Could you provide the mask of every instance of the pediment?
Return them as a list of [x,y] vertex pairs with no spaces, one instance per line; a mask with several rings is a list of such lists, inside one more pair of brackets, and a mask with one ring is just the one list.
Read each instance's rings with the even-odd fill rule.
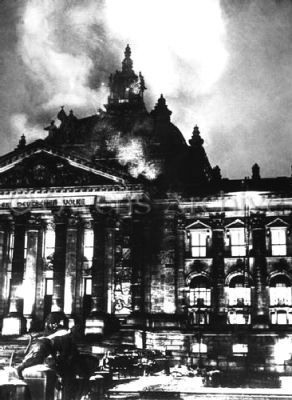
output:
[[236,219],[236,220],[227,225],[226,228],[230,229],[243,228],[245,227],[245,225],[243,221],[239,219]]
[[199,220],[196,221],[186,227],[187,230],[194,230],[196,229],[201,230],[206,229],[210,229],[212,228],[208,225]]
[[280,218],[277,218],[275,219],[265,226],[267,226],[269,228],[282,228],[280,227],[286,228],[290,225],[289,224]]
[[122,185],[126,183],[124,178],[116,175],[105,170],[100,169],[86,161],[67,155],[58,152],[48,148],[37,148],[27,154],[27,151],[10,157],[10,159],[6,157],[4,162],[0,162],[0,188],[24,188],[47,187],[81,186],[86,185]]

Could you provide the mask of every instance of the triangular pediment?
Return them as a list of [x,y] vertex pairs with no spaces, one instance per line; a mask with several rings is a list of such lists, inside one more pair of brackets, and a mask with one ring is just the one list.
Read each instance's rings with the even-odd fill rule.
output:
[[104,168],[99,168],[94,164],[87,161],[63,152],[59,151],[41,143],[32,147],[27,146],[22,152],[13,152],[0,158],[0,187],[5,188],[54,187],[94,185],[123,185],[127,183],[127,179]]
[[226,228],[230,229],[243,228],[245,227],[245,225],[243,221],[239,219],[236,219],[236,220],[227,225]]
[[289,224],[280,218],[277,218],[275,219],[265,226],[267,226],[269,228],[278,228],[283,227],[287,228],[289,225]]
[[186,227],[187,230],[192,230],[197,229],[201,230],[205,229],[209,229],[212,228],[208,225],[199,220],[196,221]]

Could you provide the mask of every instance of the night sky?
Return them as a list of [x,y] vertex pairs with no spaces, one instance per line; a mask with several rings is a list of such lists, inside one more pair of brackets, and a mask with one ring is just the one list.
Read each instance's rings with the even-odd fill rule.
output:
[[56,115],[61,105],[68,111],[72,108],[77,116],[91,115],[106,102],[108,74],[119,68],[127,42],[131,45],[135,71],[143,72],[148,90],[146,100],[149,111],[163,92],[172,113],[172,121],[180,128],[186,139],[190,138],[194,124],[199,126],[211,164],[221,166],[223,177],[243,177],[251,174],[251,166],[256,162],[261,166],[261,176],[286,176],[291,174],[292,150],[292,0],[60,0],[1,0],[0,5],[0,111],[2,144],[1,154],[12,150],[17,145],[20,135],[24,133],[29,141],[45,136],[43,129]]

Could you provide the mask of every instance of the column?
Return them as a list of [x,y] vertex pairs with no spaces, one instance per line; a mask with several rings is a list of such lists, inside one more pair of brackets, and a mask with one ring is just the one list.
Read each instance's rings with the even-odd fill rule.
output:
[[113,314],[115,310],[114,310],[113,306],[114,300],[113,295],[114,283],[114,279],[115,257],[116,249],[115,242],[115,238],[120,228],[120,222],[117,216],[113,214],[112,216],[109,215],[106,219],[104,246],[105,246],[104,269],[105,274],[104,277],[104,283],[105,287],[104,296],[104,303],[108,314]]
[[38,217],[31,215],[28,222],[26,233],[26,257],[24,277],[23,288],[24,295],[23,302],[23,313],[27,321],[27,330],[30,329],[32,320],[35,313],[36,303],[36,291],[37,287],[36,283],[37,273],[37,269],[39,266],[40,259],[39,256],[38,246],[41,245],[40,241],[40,237],[41,221]]
[[8,316],[3,319],[2,335],[18,335],[24,332],[26,328],[26,322],[23,316],[23,288],[24,266],[25,233],[26,223],[28,216],[27,214],[22,215],[14,215],[14,245],[12,261],[12,267],[10,285],[9,312]]
[[80,241],[79,234],[81,226],[81,221],[78,215],[71,215],[68,219],[67,223],[66,242],[65,269],[65,277],[64,300],[64,311],[67,317],[69,317],[69,323],[74,324],[74,320],[73,315],[75,310],[76,290],[76,284],[77,264],[79,257],[80,251]]
[[132,228],[131,236],[132,252],[132,311],[135,313],[143,313],[145,310],[144,298],[145,294],[144,291],[145,287],[144,285],[145,253],[145,249],[147,249],[147,245],[145,248],[146,237],[145,239],[145,232],[143,231],[144,225],[142,218],[134,215],[131,222]]
[[95,213],[93,217],[94,243],[94,250],[92,270],[92,312],[101,312],[106,310],[106,306],[105,299],[106,295],[105,282],[105,231],[105,219],[103,215],[95,215]]
[[155,308],[153,308],[153,312],[162,312],[168,314],[173,314],[176,310],[176,284],[175,280],[176,276],[176,238],[175,234],[176,218],[176,213],[167,210],[162,213],[161,219],[157,222],[161,225],[156,227],[159,229],[158,238],[158,256],[156,268],[156,274],[151,278],[155,281],[155,287],[152,281],[152,302],[155,301]]
[[212,265],[213,286],[212,291],[213,321],[214,324],[222,323],[226,323],[226,314],[224,310],[225,306],[224,285],[224,280],[225,276],[224,269],[224,233],[224,214],[220,214],[212,216],[212,226],[213,230],[212,239],[212,252],[213,256]]
[[67,222],[70,213],[66,212],[58,213],[54,214],[55,232],[55,249],[53,261],[53,292],[51,312],[63,312],[64,308],[64,299],[65,277],[66,254],[67,230]]
[[265,284],[267,275],[266,252],[265,223],[265,216],[262,214],[255,214],[251,216],[252,242],[252,254],[254,258],[253,276],[255,287],[255,301],[253,307],[252,323],[255,328],[265,328],[269,326],[269,314],[267,293]]
[[185,220],[183,215],[179,215],[177,222],[177,246],[176,244],[177,250],[177,277],[176,281],[177,281],[176,289],[177,309],[178,313],[183,314],[187,312],[185,308],[184,292],[182,290],[185,286],[184,272],[185,260]]
[[85,335],[103,335],[104,333],[105,325],[104,316],[106,308],[105,299],[106,294],[105,281],[105,229],[105,215],[94,208],[92,211],[92,224],[94,237],[93,244],[92,277],[92,298],[91,296],[92,303],[90,315],[86,318],[85,325]]
[[8,287],[8,272],[9,250],[10,246],[9,245],[10,232],[8,219],[7,221],[0,221],[0,315],[4,314],[7,308],[9,292]]

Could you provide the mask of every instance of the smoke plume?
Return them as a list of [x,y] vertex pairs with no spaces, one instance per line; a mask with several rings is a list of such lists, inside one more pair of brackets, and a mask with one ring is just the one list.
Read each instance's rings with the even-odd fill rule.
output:
[[288,0],[130,0],[32,0],[15,1],[5,0],[1,3],[0,26],[0,88],[2,95],[0,101],[1,133],[3,140],[2,152],[10,151],[16,144],[20,135],[26,133],[28,141],[45,135],[43,129],[56,114],[60,106],[65,105],[67,109],[73,108],[76,115],[80,117],[94,113],[106,102],[108,74],[119,68],[127,42],[131,45],[135,71],[144,73],[147,87],[146,96],[147,107],[151,109],[162,92],[166,98],[169,108],[173,111],[172,118],[188,140],[195,124],[199,125],[211,163],[220,165],[224,176],[241,177],[248,175],[252,164],[258,162],[262,168],[262,175],[281,175],[289,173],[292,118],[290,111],[292,100],[292,48],[292,3]]

